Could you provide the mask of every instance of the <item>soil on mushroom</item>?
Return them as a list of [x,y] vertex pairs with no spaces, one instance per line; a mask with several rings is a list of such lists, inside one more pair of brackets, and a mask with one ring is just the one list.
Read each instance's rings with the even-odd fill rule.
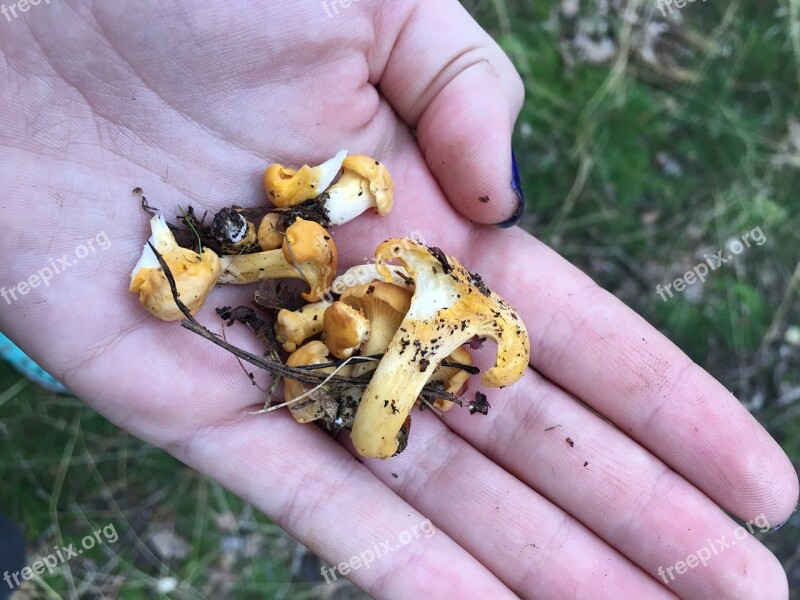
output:
[[327,228],[330,226],[330,219],[328,211],[325,207],[327,202],[323,201],[329,196],[326,192],[317,197],[284,211],[275,211],[284,214],[283,224],[287,227],[294,223],[298,218],[319,223],[322,227]]

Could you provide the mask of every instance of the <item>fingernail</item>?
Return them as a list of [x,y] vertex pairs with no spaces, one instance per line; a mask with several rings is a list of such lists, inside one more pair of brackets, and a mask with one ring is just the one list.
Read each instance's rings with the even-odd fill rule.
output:
[[512,173],[511,186],[517,197],[518,205],[514,214],[507,220],[498,224],[498,228],[509,228],[518,224],[524,214],[525,206],[524,194],[523,190],[515,153],[512,146]]

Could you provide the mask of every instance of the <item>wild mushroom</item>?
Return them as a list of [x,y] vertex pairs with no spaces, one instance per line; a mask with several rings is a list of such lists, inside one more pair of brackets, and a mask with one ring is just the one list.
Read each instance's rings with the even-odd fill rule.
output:
[[[455,395],[461,395],[463,389],[471,373],[463,369],[457,367],[447,366],[439,366],[428,381],[427,385],[435,384],[441,382],[444,390]],[[471,354],[465,347],[461,346],[453,351],[447,358],[448,362],[471,366],[473,362]],[[440,410],[447,411],[453,406],[453,402],[438,397],[432,404]]]
[[262,251],[273,250],[281,248],[284,239],[283,216],[281,213],[269,213],[262,218],[257,233],[257,237],[258,243]]
[[334,227],[349,222],[370,208],[374,209],[377,214],[384,215],[391,211],[393,204],[394,184],[388,170],[381,162],[364,155],[351,155],[344,159],[342,166],[342,175],[338,182],[328,189],[317,199],[323,206],[328,216],[330,226]]
[[[333,411],[334,418],[337,411],[336,402],[327,395],[324,385],[304,398],[290,405],[290,411],[295,420],[301,423],[307,423],[321,418]],[[286,362],[286,366],[297,367],[331,363],[329,349],[323,342],[315,340],[300,347],[289,356]],[[291,402],[308,392],[315,387],[310,384],[304,384],[294,379],[284,378],[284,397],[286,402]],[[328,374],[334,372],[334,367],[325,367],[314,372]]]
[[444,358],[474,336],[492,338],[497,344],[496,365],[482,373],[482,384],[488,387],[500,387],[512,384],[526,372],[530,355],[530,347],[526,329],[516,312],[498,295],[486,287],[479,276],[469,273],[455,258],[408,239],[390,239],[376,249],[377,268],[387,280],[392,276],[385,264],[387,260],[398,259],[415,281],[415,289],[410,308],[366,388],[353,425],[351,437],[359,454],[367,457],[388,458],[398,450],[398,435],[422,388]]
[[[383,280],[383,276],[379,274],[375,263],[369,263],[354,266],[335,278],[332,284],[331,289],[333,293],[341,295],[349,288],[352,288]],[[413,290],[413,280],[409,277],[401,266],[393,265],[387,265],[392,273],[392,278],[391,283],[400,287]]]
[[307,304],[294,312],[283,308],[278,312],[275,327],[276,340],[280,343],[287,352],[293,352],[307,339],[322,332],[324,324],[324,312],[331,305],[330,301],[324,300],[319,302]]
[[[345,303],[362,310],[371,324],[372,330],[370,337],[361,348],[361,355],[366,356],[384,355],[402,323],[410,306],[413,292],[409,289],[381,281],[375,281],[370,283],[348,289],[343,292],[340,303]],[[447,367],[441,366],[435,370],[426,384],[441,382],[444,390],[457,395],[471,374],[456,367]],[[453,351],[446,359],[450,362],[472,366],[472,358],[468,350],[460,346]],[[376,369],[377,362],[361,362],[352,366],[352,376],[356,377]],[[442,410],[448,410],[454,403],[438,398],[433,405]]]
[[301,295],[309,302],[319,300],[328,291],[336,273],[338,254],[334,241],[325,229],[315,222],[298,218],[286,231],[281,249],[272,250],[234,256],[225,256],[221,258],[222,272],[219,283],[242,284],[252,283],[263,280],[281,278],[294,278],[306,280],[311,289]]
[[[340,302],[361,311],[370,323],[371,331],[369,338],[361,349],[361,354],[366,357],[384,353],[401,324],[410,306],[413,293],[412,291],[383,281],[374,282],[350,288],[342,293]],[[376,364],[369,362],[363,362],[353,366],[353,376],[358,376],[374,369]]]
[[316,167],[310,167],[306,165],[297,170],[278,164],[272,164],[266,170],[264,176],[264,188],[271,202],[277,207],[291,207],[316,197],[326,190],[333,181],[341,168],[344,160],[347,155],[347,151],[343,150],[331,159]]
[[334,227],[349,222],[370,208],[380,215],[388,214],[393,206],[394,185],[391,176],[385,166],[378,161],[365,155],[352,155],[339,162],[338,157],[330,164],[341,166],[343,174],[337,183],[326,189],[318,188],[321,182],[308,184],[306,193],[293,196],[288,200],[289,193],[300,185],[299,180],[306,178],[303,169],[293,175],[294,171],[273,164],[268,170],[265,179],[271,182],[268,191],[277,209],[262,220],[258,233],[258,240],[263,251],[280,247],[282,231],[298,217],[316,221],[325,227]]
[[257,245],[257,234],[254,224],[237,210],[233,208],[223,208],[214,217],[210,231],[211,236],[219,242],[223,252],[227,254],[238,254],[249,251]]
[[[386,352],[392,339],[398,330],[410,306],[413,290],[383,281],[375,281],[347,289],[342,294],[340,302],[361,310],[371,324],[371,335],[361,348],[361,355],[366,356],[382,355]],[[461,388],[471,373],[455,367],[440,367],[433,374],[427,383],[443,382],[445,391],[456,394]],[[472,366],[472,356],[464,347],[458,347],[448,358],[449,362]],[[377,362],[365,362],[353,365],[352,375],[355,377],[376,369]],[[446,411],[453,403],[440,399],[433,404]]]
[[[192,250],[179,247],[163,216],[155,215],[150,222],[152,234],[149,241],[165,261],[175,281],[179,298],[193,314],[200,310],[207,295],[219,278],[221,270],[220,260],[216,253],[206,247],[200,255]],[[145,244],[142,255],[131,273],[130,292],[139,293],[139,302],[148,312],[165,321],[181,320],[185,317],[176,304],[166,276],[150,246]]]
[[343,359],[349,358],[355,354],[370,337],[371,331],[370,322],[362,311],[340,301],[336,301],[324,311],[324,340],[330,351],[336,358]]

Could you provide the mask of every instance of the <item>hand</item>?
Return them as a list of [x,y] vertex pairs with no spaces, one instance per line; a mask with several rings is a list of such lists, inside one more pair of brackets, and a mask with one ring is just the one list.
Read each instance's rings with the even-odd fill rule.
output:
[[[332,565],[371,550],[380,557],[351,571],[349,578],[376,597],[543,598],[787,598],[786,578],[776,559],[750,535],[732,545],[737,526],[724,510],[761,527],[783,523],[797,504],[798,480],[785,454],[733,396],[649,325],[552,251],[519,229],[504,231],[472,223],[500,223],[516,212],[508,144],[522,95],[520,82],[506,58],[454,0],[362,0],[332,15],[317,1],[233,2],[203,7],[186,2],[61,2],[36,6],[2,27],[0,206],[3,210],[0,283],[16,299],[0,301],[0,327],[79,396],[116,424],[171,453],[247,499]],[[191,203],[201,214],[233,203],[252,207],[264,201],[259,176],[269,161],[297,164],[324,160],[341,148],[374,155],[389,165],[397,186],[396,208],[387,218],[368,215],[333,232],[345,267],[369,257],[380,240],[421,231],[428,242],[457,257],[520,310],[531,336],[534,366],[516,386],[491,393],[488,418],[454,409],[443,418],[414,411],[409,447],[390,461],[355,460],[347,442],[342,446],[314,426],[300,426],[284,411],[254,418],[244,413],[264,403],[233,357],[175,324],[160,323],[145,313],[127,291],[128,275],[147,236],[147,219],[130,191],[137,186],[169,216]],[[216,289],[198,318],[218,332],[215,306],[248,302],[251,289]],[[62,271],[34,290],[16,286],[52,263]],[[682,574],[672,565],[713,545],[714,555]],[[257,352],[257,342],[242,328],[231,328],[228,341]],[[399,546],[428,517],[438,529]]]

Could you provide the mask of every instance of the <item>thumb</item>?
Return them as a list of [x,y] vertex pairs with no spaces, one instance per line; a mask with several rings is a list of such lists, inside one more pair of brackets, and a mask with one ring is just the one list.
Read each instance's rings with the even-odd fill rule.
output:
[[416,129],[419,144],[429,167],[452,204],[461,214],[478,223],[513,226],[523,214],[524,201],[511,145],[513,127],[523,102],[524,88],[521,79],[507,56],[456,0],[420,1],[402,4],[407,13],[390,52],[380,83],[381,92],[409,126]]

